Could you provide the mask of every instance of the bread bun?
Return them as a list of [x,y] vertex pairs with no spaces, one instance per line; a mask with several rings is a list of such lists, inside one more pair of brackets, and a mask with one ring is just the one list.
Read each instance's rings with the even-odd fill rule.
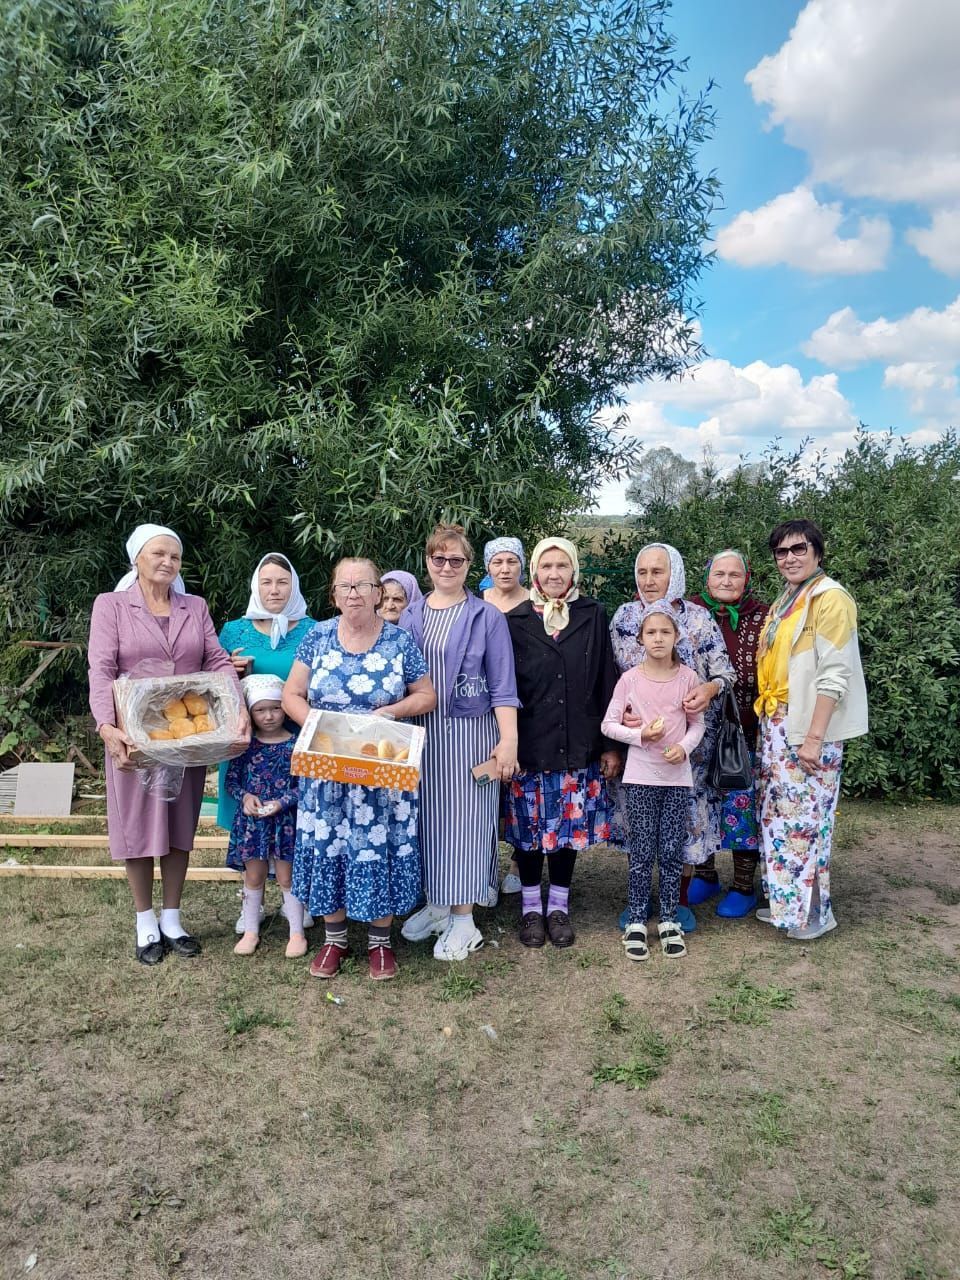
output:
[[409,748],[399,748],[394,755],[394,762],[399,763],[406,762],[409,758]]
[[361,755],[376,757],[378,756],[378,747],[376,743],[370,742],[365,742],[361,744],[359,751]]
[[171,740],[174,738],[174,734],[168,730],[153,730],[148,733],[149,738],[156,741],[165,740]]
[[330,735],[322,731],[318,731],[315,735],[311,745],[311,751],[327,754],[333,754],[333,741]]
[[393,744],[387,739],[380,739],[377,744],[377,754],[380,759],[389,760],[394,759],[395,751]]
[[217,727],[216,723],[210,715],[206,714],[196,714],[193,719],[194,728],[197,734],[206,733],[214,731]]
[[207,699],[203,696],[197,693],[188,693],[184,695],[183,700],[187,713],[192,717],[202,716],[207,714],[209,710],[209,705]]
[[162,713],[168,721],[172,721],[187,718],[187,708],[184,702],[178,698],[169,703],[163,708]]
[[186,718],[172,720],[170,724],[170,736],[177,739],[195,735],[196,731],[193,720]]

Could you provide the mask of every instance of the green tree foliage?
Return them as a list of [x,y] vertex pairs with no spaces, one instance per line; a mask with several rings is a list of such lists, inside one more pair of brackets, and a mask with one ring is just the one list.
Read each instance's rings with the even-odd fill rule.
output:
[[825,569],[852,592],[859,609],[859,634],[870,702],[871,735],[849,744],[845,751],[845,788],[856,793],[960,796],[960,508],[960,439],[952,432],[920,450],[865,431],[834,467],[820,460],[812,468],[774,446],[760,468],[739,468],[727,477],[702,472],[692,492],[678,507],[666,503],[646,511],[629,534],[618,530],[585,566],[598,593],[612,609],[635,594],[632,573],[636,551],[648,540],[676,544],[686,563],[689,595],[698,591],[708,556],[727,545],[741,549],[753,560],[755,593],[770,602],[782,585],[766,543],[771,529],[783,519],[803,515],[816,521],[826,536]]
[[80,636],[93,595],[116,581],[125,533],[143,519],[172,524],[185,538],[187,579],[221,618],[242,604],[253,561],[266,549],[285,549],[301,566],[309,599],[319,601],[331,560],[351,551],[416,568],[425,533],[440,515],[462,519],[477,537],[508,530],[531,536],[583,504],[597,478],[631,459],[596,416],[620,385],[677,371],[699,351],[686,323],[715,195],[714,179],[697,173],[696,150],[711,122],[705,101],[681,101],[673,87],[679,64],[666,24],[667,0],[487,0],[452,4],[435,0],[219,0],[35,0],[0,15],[0,520],[6,565],[0,623]]
[[697,465],[664,445],[645,452],[633,471],[631,480],[626,491],[627,501],[642,511],[661,505],[678,505],[682,499],[688,495],[697,478]]

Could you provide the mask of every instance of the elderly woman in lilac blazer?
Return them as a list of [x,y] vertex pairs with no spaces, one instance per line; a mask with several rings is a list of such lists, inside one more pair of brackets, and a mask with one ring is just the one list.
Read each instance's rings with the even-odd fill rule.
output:
[[[139,525],[126,544],[131,569],[112,592],[100,594],[93,604],[89,643],[90,706],[105,748],[109,846],[112,860],[124,861],[136,911],[136,958],[145,965],[159,964],[168,950],[184,958],[199,955],[201,943],[186,932],[180,921],[181,894],[199,816],[205,777],[204,767],[186,768],[179,796],[171,802],[148,793],[127,760],[131,740],[116,725],[112,682],[150,658],[172,664],[171,674],[189,674],[204,670],[221,670],[237,679],[231,660],[220,645],[205,600],[187,593],[179,573],[183,546],[174,531],[158,525]],[[152,908],[154,858],[161,860],[162,908],[159,922]]]

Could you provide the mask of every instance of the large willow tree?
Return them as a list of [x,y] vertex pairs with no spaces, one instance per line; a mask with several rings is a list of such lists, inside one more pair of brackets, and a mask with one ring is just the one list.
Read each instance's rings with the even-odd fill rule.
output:
[[475,0],[128,0],[32,0],[0,17],[0,495],[4,564],[0,622],[68,633],[82,627],[92,594],[113,584],[127,529],[147,518],[176,526],[185,539],[187,580],[221,611],[240,604],[253,560],[266,549],[286,549],[299,564],[315,601],[332,557],[355,550],[414,567],[425,531],[441,513],[464,520],[478,537],[506,530],[532,534],[577,507],[600,476],[624,460],[596,413],[621,385],[645,376],[676,373],[697,351],[680,318],[689,314],[714,195],[713,179],[698,174],[697,149],[710,122],[706,105],[679,99],[665,0]]

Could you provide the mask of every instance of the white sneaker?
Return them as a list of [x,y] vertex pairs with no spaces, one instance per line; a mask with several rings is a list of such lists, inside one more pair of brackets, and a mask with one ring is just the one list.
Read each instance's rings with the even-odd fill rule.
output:
[[760,908],[755,911],[755,917],[759,920],[766,923],[772,923],[771,912],[769,906],[764,908]]
[[428,905],[416,912],[405,921],[401,928],[401,934],[404,939],[412,942],[426,940],[432,936],[442,934],[448,925],[450,914],[448,907]]
[[508,895],[519,894],[523,888],[519,876],[511,873],[505,876],[501,885],[501,894]]
[[[242,936],[245,932],[245,928],[243,914],[241,913],[235,924],[235,933]],[[259,919],[262,924],[266,914],[264,905],[261,904],[259,915]]]
[[459,929],[454,922],[456,918],[451,916],[450,921],[435,944],[433,952],[434,958],[441,961],[461,961],[466,959],[470,954],[484,945],[484,938],[474,924],[473,930]]
[[812,941],[837,928],[837,922],[833,914],[832,909],[828,909],[826,919],[821,923],[803,928],[796,928],[788,930],[787,937],[792,940],[803,941]]

